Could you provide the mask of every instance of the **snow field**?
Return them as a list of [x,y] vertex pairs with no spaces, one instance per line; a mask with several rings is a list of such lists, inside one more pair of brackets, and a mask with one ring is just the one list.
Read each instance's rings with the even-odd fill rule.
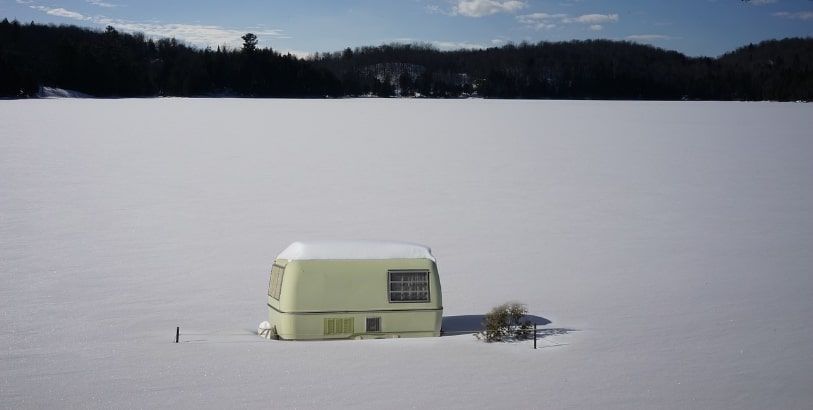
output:
[[[453,100],[51,99],[0,102],[0,404],[10,408],[298,407],[563,408],[808,408],[813,397],[813,164],[813,113],[809,104],[710,102],[642,102]],[[273,257],[294,240],[347,239],[414,241],[431,247],[441,274],[445,316],[451,324],[468,315],[480,315],[499,303],[517,299],[561,334],[544,338],[535,352],[528,343],[484,344],[467,335],[437,338],[340,342],[272,342],[252,334],[266,315],[267,276]],[[175,325],[181,325],[181,344],[173,345]]]

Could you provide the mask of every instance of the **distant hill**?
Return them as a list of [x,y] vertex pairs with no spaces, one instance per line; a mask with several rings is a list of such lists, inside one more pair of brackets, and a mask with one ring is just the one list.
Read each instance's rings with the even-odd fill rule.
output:
[[341,79],[346,92],[354,95],[382,91],[376,81],[389,80],[395,90],[384,89],[385,94],[399,91],[405,95],[455,96],[474,93],[484,97],[505,98],[641,99],[788,100],[810,100],[813,95],[813,39],[795,38],[750,45],[716,58],[691,58],[677,52],[623,41],[594,40],[512,45],[482,50],[440,51],[426,45],[386,45],[375,47],[365,47],[317,56],[314,64],[328,69]]
[[252,96],[261,97],[420,96],[446,98],[477,96],[489,98],[770,100],[792,101],[813,99],[813,38],[792,38],[745,46],[716,58],[686,56],[678,52],[623,41],[597,40],[511,44],[482,50],[440,51],[427,44],[394,44],[351,49],[318,55],[305,60],[248,44],[242,49],[198,49],[172,39],[151,40],[140,34],[121,33],[109,26],[105,32],[72,26],[22,24],[4,19],[0,24],[0,97],[34,97],[45,87],[68,89],[95,96]]
[[756,45],[752,44],[723,55],[717,59],[722,71],[737,87],[729,91],[734,99],[773,100],[813,100],[813,39],[791,38],[790,39],[765,41]]

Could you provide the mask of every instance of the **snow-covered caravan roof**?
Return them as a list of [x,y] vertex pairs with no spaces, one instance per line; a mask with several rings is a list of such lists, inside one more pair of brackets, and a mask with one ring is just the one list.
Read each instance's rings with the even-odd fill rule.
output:
[[355,240],[351,241],[298,241],[291,244],[277,256],[277,259],[298,260],[333,259],[427,259],[435,261],[430,248],[423,245],[405,242],[383,241],[366,241]]

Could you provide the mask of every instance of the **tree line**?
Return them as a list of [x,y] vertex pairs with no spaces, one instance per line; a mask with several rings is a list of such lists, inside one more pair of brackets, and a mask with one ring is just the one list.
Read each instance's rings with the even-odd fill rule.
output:
[[686,56],[678,52],[624,41],[588,40],[512,44],[480,50],[441,51],[429,44],[393,44],[323,53],[304,59],[257,46],[257,37],[247,32],[241,48],[197,48],[173,39],[150,39],[141,34],[121,33],[111,26],[102,31],[72,26],[25,24],[5,19],[0,22],[0,97],[34,97],[42,86],[69,89],[100,97],[181,96],[228,96],[269,97],[418,96],[444,98],[475,96],[494,98],[715,100],[813,100],[813,38],[793,38],[750,44],[716,58]]
[[242,49],[201,49],[189,46],[173,38],[153,40],[139,33],[134,34],[122,33],[109,26],[103,32],[74,26],[22,24],[4,19],[0,24],[0,95],[13,97],[34,96],[43,85],[73,90],[100,97],[183,96],[226,95],[268,97],[317,97],[341,95],[341,85],[331,73],[308,62],[287,54],[283,55],[269,48],[256,48],[256,37],[245,35]]

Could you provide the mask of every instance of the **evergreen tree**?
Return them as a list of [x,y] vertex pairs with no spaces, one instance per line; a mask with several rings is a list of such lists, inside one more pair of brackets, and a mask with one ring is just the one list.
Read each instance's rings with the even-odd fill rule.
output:
[[247,33],[241,37],[243,40],[243,51],[247,53],[252,53],[256,50],[257,42],[258,44],[258,39],[256,35],[252,33]]

